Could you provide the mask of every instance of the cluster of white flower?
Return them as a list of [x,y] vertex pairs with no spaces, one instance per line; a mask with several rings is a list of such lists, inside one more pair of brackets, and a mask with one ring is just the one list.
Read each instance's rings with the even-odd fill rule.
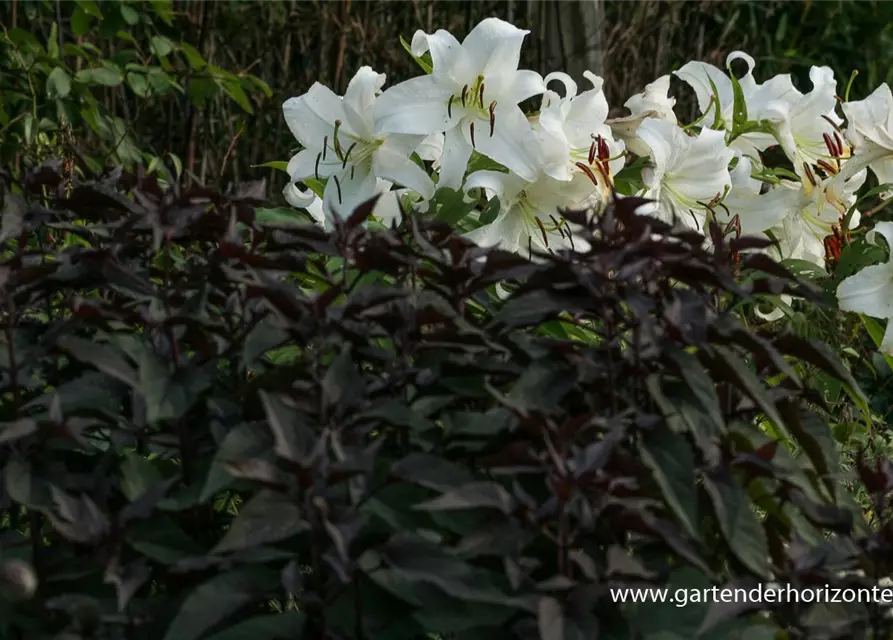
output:
[[[673,74],[695,91],[702,117],[686,126],[677,120],[667,74],[624,103],[629,116],[609,120],[602,79],[588,72],[584,75],[592,87],[582,92],[566,73],[557,72],[544,76],[518,67],[525,31],[494,17],[480,22],[461,43],[444,29],[430,35],[418,30],[409,48],[428,73],[383,90],[385,76],[363,66],[352,80],[342,98],[317,82],[303,95],[284,102],[285,120],[303,148],[287,165],[291,181],[284,192],[291,205],[307,209],[322,224],[380,193],[374,216],[383,220],[399,215],[398,200],[425,211],[443,188],[462,192],[469,203],[488,200],[497,207],[470,207],[470,216],[484,222],[468,233],[477,243],[515,250],[544,250],[573,247],[574,231],[556,212],[562,208],[593,206],[613,196],[638,195],[654,200],[647,212],[701,231],[711,219],[737,234],[770,236],[777,258],[806,260],[821,266],[860,219],[855,196],[871,169],[882,184],[893,181],[893,95],[885,83],[865,100],[840,104],[847,123],[838,114],[837,83],[829,67],[811,68],[812,90],[805,94],[796,89],[787,73],[758,84],[753,75],[755,60],[741,51],[727,56],[728,73],[703,62],[689,62]],[[886,265],[866,268],[840,285],[841,308],[893,319],[893,261]],[[775,146],[787,157],[787,167],[766,165],[760,154]],[[527,116],[518,103],[542,95],[540,112]],[[739,78],[730,71],[735,60],[745,62],[748,72]],[[879,223],[876,229],[893,242],[893,223]],[[893,325],[890,321],[883,348],[893,351]],[[473,169],[474,158],[489,158],[491,169]],[[562,95],[547,88],[563,84]],[[316,183],[316,191],[298,185]]]

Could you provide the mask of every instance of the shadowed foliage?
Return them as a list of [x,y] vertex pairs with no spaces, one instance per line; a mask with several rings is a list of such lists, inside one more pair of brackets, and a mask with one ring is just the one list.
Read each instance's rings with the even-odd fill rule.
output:
[[[204,188],[164,190],[154,178],[112,171],[88,181],[72,180],[52,158],[16,182],[2,173],[0,409],[1,638],[215,639],[618,638],[769,637],[781,627],[789,638],[884,637],[891,627],[879,611],[866,604],[693,604],[615,603],[611,590],[653,585],[671,588],[750,587],[769,579],[798,586],[873,586],[893,560],[886,502],[893,484],[889,463],[861,463],[860,480],[876,499],[877,522],[865,523],[843,475],[818,396],[807,389],[790,363],[806,361],[859,393],[848,373],[824,346],[787,333],[761,334],[747,328],[730,309],[755,293],[816,295],[763,253],[761,240],[698,235],[634,213],[641,200],[625,198],[598,212],[565,212],[584,229],[587,250],[527,258],[474,246],[443,224],[411,218],[389,230],[370,221],[371,202],[330,232],[272,215],[262,182],[224,194]],[[767,421],[797,445],[797,456],[759,427]]]

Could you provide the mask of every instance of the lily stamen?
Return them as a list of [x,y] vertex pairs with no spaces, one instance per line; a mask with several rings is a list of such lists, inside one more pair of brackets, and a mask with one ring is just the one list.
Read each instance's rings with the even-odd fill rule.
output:
[[495,121],[495,113],[496,101],[492,101],[489,106],[490,125],[490,129],[489,134],[491,138],[494,135]]
[[336,185],[339,205],[340,204],[342,204],[342,194],[340,182],[337,177],[338,176],[334,175],[332,177]]
[[461,97],[461,103],[463,107],[466,107],[466,99],[467,93],[469,88],[468,85],[465,85],[462,90]]
[[826,115],[824,113],[821,117],[825,120],[832,126],[835,131],[836,132],[840,132],[840,127],[830,118]]
[[606,184],[607,185],[611,185],[613,182],[610,175],[610,169],[606,162],[602,161],[593,164],[602,176]]
[[345,168],[349,158],[352,150],[356,147],[357,143],[353,142],[348,148],[343,158],[342,163],[342,168]]
[[827,162],[823,160],[818,160],[817,165],[824,170],[830,175],[837,175],[838,170]]
[[485,86],[483,82],[481,82],[478,93],[478,101],[481,108],[484,108],[484,90]]
[[470,132],[471,144],[473,149],[476,148],[475,145],[475,129],[474,122],[470,122]]
[[324,140],[322,152],[322,160],[324,161],[326,160],[326,156],[328,145],[328,136],[324,136]]
[[545,248],[549,249],[548,235],[546,230],[542,222],[539,217],[534,217],[534,220],[540,230],[542,235]]
[[589,164],[592,165],[595,159],[596,153],[596,143],[594,140],[591,145],[589,150],[588,161]]
[[807,163],[803,161],[803,168],[807,178],[814,188],[819,185],[811,169]]
[[452,110],[452,104],[455,98],[456,97],[451,95],[448,102],[448,117],[452,119],[452,113],[451,108]]
[[590,167],[584,163],[580,162],[576,162],[575,165],[583,171],[587,176],[593,184],[594,186],[598,187],[599,185],[598,181],[595,175]]
[[836,130],[834,133],[834,139],[836,143],[838,151],[838,157],[843,157],[844,147],[843,140]]
[[343,123],[341,120],[336,120],[334,124],[335,124],[334,133],[334,149],[338,158],[341,159],[343,155],[338,134],[340,128]]
[[826,131],[823,135],[823,139],[825,143],[831,157],[833,158],[837,158],[841,155],[842,151],[838,149],[835,143]]
[[607,143],[605,139],[600,135],[597,137],[598,151],[598,158],[603,161],[609,160],[610,156],[610,151]]
[[320,180],[319,172],[319,168],[320,162],[324,155],[324,149],[322,152],[318,153],[316,159],[314,169],[314,173],[316,180]]

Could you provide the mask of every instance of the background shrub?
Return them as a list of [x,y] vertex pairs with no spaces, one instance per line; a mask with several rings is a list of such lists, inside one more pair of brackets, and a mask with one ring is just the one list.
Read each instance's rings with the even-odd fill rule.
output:
[[[370,65],[395,84],[419,73],[418,66],[398,44],[400,35],[410,41],[416,29],[446,29],[460,37],[487,16],[498,16],[529,31],[521,65],[544,74],[560,69],[570,71],[584,87],[583,67],[604,77],[608,104],[624,114],[623,102],[654,79],[694,59],[722,66],[728,53],[742,49],[756,58],[758,80],[789,71],[800,89],[808,92],[810,65],[829,65],[843,83],[856,68],[860,72],[850,96],[861,99],[882,82],[891,82],[893,4],[881,1],[700,0],[696,2],[601,0],[568,1],[466,0],[362,2],[143,0],[52,2],[44,0],[9,0],[0,4],[0,116],[0,165],[19,153],[28,113],[37,108],[31,130],[52,137],[54,129],[70,122],[75,134],[73,143],[84,158],[97,158],[99,171],[106,161],[132,169],[139,158],[147,169],[156,157],[183,167],[183,181],[205,184],[272,177],[271,170],[255,166],[289,157],[294,143],[281,116],[281,104],[318,81],[340,94],[359,66]],[[693,121],[697,104],[682,82],[672,91],[679,96],[678,113]],[[578,32],[580,3],[594,7],[593,22]]]

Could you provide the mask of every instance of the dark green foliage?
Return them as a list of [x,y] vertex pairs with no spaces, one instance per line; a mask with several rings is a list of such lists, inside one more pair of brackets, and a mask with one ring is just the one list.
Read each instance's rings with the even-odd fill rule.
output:
[[[67,184],[51,161],[14,184],[2,173],[2,401],[0,415],[2,605],[0,639],[107,638],[144,640],[507,638],[692,638],[770,637],[780,627],[792,638],[887,636],[887,621],[866,605],[615,604],[610,589],[644,586],[701,587],[754,584],[772,579],[784,584],[872,586],[850,570],[885,576],[892,557],[886,520],[871,535],[848,497],[819,398],[803,387],[787,360],[806,361],[856,387],[822,347],[790,334],[760,336],[727,310],[753,293],[787,293],[816,297],[743,238],[708,251],[703,237],[633,213],[637,199],[625,199],[595,217],[566,212],[590,229],[588,253],[544,256],[536,264],[516,255],[474,247],[443,224],[409,219],[392,231],[364,225],[372,206],[364,205],[330,234],[310,225],[258,225],[255,208],[265,197],[262,183],[226,195],[202,188],[164,192],[154,179],[113,171],[93,181]],[[862,464],[861,479],[873,496],[893,490],[889,462]],[[764,418],[803,450],[796,458],[756,426]],[[503,303],[488,294],[497,282],[513,291]]]

